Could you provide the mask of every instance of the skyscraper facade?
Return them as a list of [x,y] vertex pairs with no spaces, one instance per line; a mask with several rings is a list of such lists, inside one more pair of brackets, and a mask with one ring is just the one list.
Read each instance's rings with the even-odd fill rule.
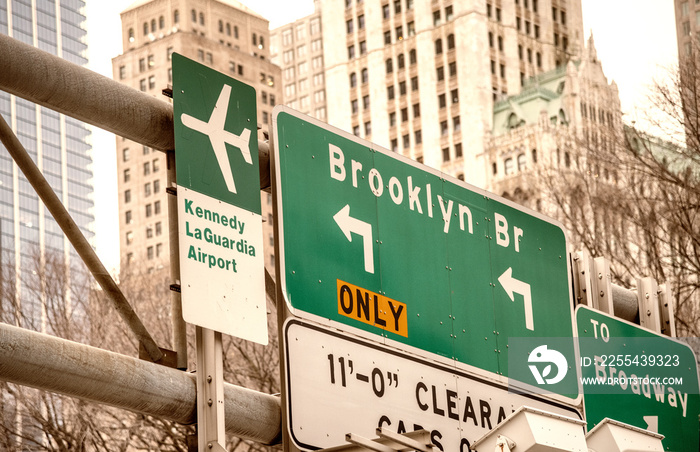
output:
[[[281,102],[280,69],[270,61],[269,21],[238,2],[231,0],[144,0],[136,2],[121,13],[123,54],[113,58],[113,73],[116,80],[157,97],[168,100],[160,93],[172,83],[171,54],[176,52],[255,87],[257,95],[258,124],[262,132],[267,132],[271,123],[271,112],[276,103]],[[166,187],[166,154],[117,136],[117,157],[121,262],[123,270],[153,272],[164,270],[161,275],[168,278],[169,252],[168,217]],[[262,217],[268,220],[262,225],[265,245],[274,243],[271,218],[272,204],[269,194],[262,194]],[[274,258],[272,247],[268,246],[266,252],[266,267],[274,271]],[[263,134],[259,134],[259,140],[264,140]]]
[[[421,162],[481,186],[487,182],[484,156],[487,132],[491,130],[494,104],[503,98],[519,92],[528,78],[563,65],[581,49],[583,40],[581,0],[510,0],[495,2],[435,0],[346,0],[317,2],[316,12],[321,18],[327,122]],[[299,46],[304,44],[295,32],[288,32],[286,44],[282,34],[288,27],[284,26],[272,33],[280,35],[280,63],[285,75],[285,100],[301,101],[291,94],[300,91],[301,77],[291,78],[293,66],[298,73]]]
[[[48,262],[59,263],[58,267],[78,269],[83,265],[57,224],[41,202],[37,195],[4,148],[0,145],[0,224],[3,303],[16,303],[11,317],[22,326],[45,331],[46,301],[40,278],[55,278],[46,267]],[[88,240],[93,238],[94,213],[92,159],[89,130],[85,124],[72,118],[0,91],[0,113],[12,128]],[[85,4],[84,0],[0,0],[0,32],[21,41],[80,65],[87,63],[86,55]],[[66,272],[64,276],[71,274],[77,277],[78,272]],[[7,306],[3,314],[8,315]]]

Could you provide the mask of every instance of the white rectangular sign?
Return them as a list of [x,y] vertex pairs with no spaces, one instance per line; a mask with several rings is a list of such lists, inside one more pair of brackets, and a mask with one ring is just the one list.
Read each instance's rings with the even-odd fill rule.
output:
[[469,375],[450,367],[421,359],[377,344],[354,338],[297,320],[289,320],[285,326],[285,357],[288,387],[287,409],[290,434],[297,447],[307,449],[324,448],[345,444],[345,434],[352,433],[374,438],[376,427],[384,427],[400,433],[423,428],[431,432],[431,438],[437,450],[466,452],[473,443],[519,407],[524,405],[567,416],[582,419],[581,415],[575,409],[537,396],[511,393],[501,384]]
[[267,312],[264,282],[264,264],[262,236],[262,223],[260,215],[183,187],[178,187],[178,208],[180,264],[183,280],[181,286],[183,298],[189,301],[183,304],[183,318],[190,323],[262,344],[267,344]]

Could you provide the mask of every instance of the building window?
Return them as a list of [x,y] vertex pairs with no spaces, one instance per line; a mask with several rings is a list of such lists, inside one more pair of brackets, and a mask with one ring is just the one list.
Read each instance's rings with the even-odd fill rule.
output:
[[438,95],[438,100],[439,108],[441,109],[446,107],[446,95],[443,93]]
[[130,181],[130,177],[131,177],[129,168],[125,168],[123,172],[123,180],[125,183]]
[[408,134],[406,134],[402,136],[403,147],[404,149],[408,149],[410,146],[410,135]]
[[123,80],[126,76],[126,67],[122,65],[122,66],[119,67],[119,76],[120,80]]
[[126,243],[127,245],[131,245],[133,241],[133,233],[134,232],[130,231],[125,234],[126,236]]
[[367,84],[368,82],[368,70],[367,68],[363,68],[361,71],[361,80],[362,84]]
[[147,197],[151,195],[152,189],[151,191],[152,186],[151,183],[148,183],[144,184],[144,193],[145,197]]
[[414,133],[414,140],[416,145],[421,144],[422,142],[422,134],[421,130],[416,130]]
[[370,136],[371,134],[371,122],[367,121],[369,122],[365,122],[364,125],[365,136]]
[[414,103],[412,107],[413,111],[413,117],[415,118],[420,117],[420,104],[416,103],[415,105]]
[[412,65],[416,64],[417,62],[417,56],[416,49],[411,49],[409,52],[409,64]]
[[153,246],[149,246],[147,249],[147,259],[149,260],[153,260],[154,258],[154,248]]
[[527,165],[526,156],[523,152],[517,156],[517,161],[518,171],[522,171],[526,169]]
[[152,206],[152,204],[148,203],[150,204],[146,204],[145,209],[145,213],[146,217],[151,217],[153,213]]
[[399,90],[400,96],[404,96],[406,93],[406,83],[405,81],[401,81],[400,83],[399,81]]
[[147,226],[146,229],[146,238],[152,238],[153,236],[153,228],[151,226]]
[[199,14],[199,21],[200,25],[204,25],[205,23],[204,19],[204,15],[201,11]]
[[401,121],[404,122],[408,121],[408,109],[409,108],[405,107],[401,109]]
[[443,162],[448,162],[450,159],[449,147],[447,147],[442,149],[442,156]]
[[393,72],[393,60],[390,58],[385,61],[386,73],[388,74],[392,72]]
[[346,33],[349,34],[353,33],[354,29],[354,23],[353,19],[350,19],[346,21]]
[[453,11],[453,7],[450,5],[445,8],[445,19],[446,21],[450,21],[453,19],[454,15]]
[[153,75],[149,76],[148,81],[149,89],[154,89],[155,87],[155,77],[156,76]]
[[358,30],[361,30],[365,28],[365,17],[364,15],[360,15],[357,19],[358,19]]
[[436,69],[437,75],[437,80],[440,81],[444,80],[444,68],[445,67],[441,66]]
[[384,32],[384,44],[387,45],[391,44],[391,32],[392,31],[388,30]]
[[179,23],[179,10],[175,9],[173,15],[173,21],[175,24]]
[[145,162],[143,165],[143,172],[144,176],[150,174],[151,166],[150,167],[150,162]]
[[387,98],[390,100],[394,99],[395,95],[394,88],[394,86],[392,85],[387,88]]
[[353,135],[358,136],[359,138],[360,134],[360,127],[359,125],[355,125],[354,127],[353,125]]
[[355,57],[355,50],[354,45],[350,45],[349,47],[348,45],[348,59],[354,59]]
[[370,106],[370,100],[369,95],[365,95],[364,97],[363,95],[363,110],[368,110]]
[[357,83],[357,76],[355,72],[352,72],[349,77],[350,87],[352,88],[356,87]]
[[460,131],[461,129],[461,124],[460,117],[458,116],[454,117],[453,118],[453,132],[455,133]]
[[154,214],[157,215],[161,213],[161,202],[159,201],[155,201],[154,204]]
[[149,31],[148,24],[149,23],[145,22],[143,24],[143,32],[144,36],[147,36]]
[[147,84],[146,79],[141,79],[139,83],[140,90],[142,91],[146,91],[147,89]]
[[455,63],[454,61],[449,63],[449,76],[450,78],[456,76],[457,72],[457,70],[456,61]]
[[396,112],[390,112],[389,115],[389,125],[390,127],[394,127],[396,124]]
[[386,5],[382,5],[382,16],[384,20],[389,19],[390,15],[390,9],[389,4],[384,4]]
[[411,78],[411,87],[412,91],[417,91],[418,89],[418,78],[419,77],[415,76]]
[[130,189],[126,189],[124,193],[124,202],[126,203],[130,203],[131,201],[131,191]]
[[441,14],[440,10],[437,10],[433,12],[433,20],[434,26],[439,26],[441,23]]
[[398,26],[395,30],[396,34],[396,40],[398,41],[403,40],[403,31],[402,26]]
[[444,120],[440,122],[440,126],[441,134],[442,136],[446,136],[448,133],[448,124],[447,120]]
[[353,115],[358,113],[358,100],[356,99],[352,99],[351,102],[351,112]]
[[139,72],[143,72],[146,71],[146,61],[144,58],[140,58],[139,61]]
[[158,236],[162,234],[162,224],[161,222],[157,222],[155,225],[155,235]]
[[454,49],[455,45],[455,39],[454,34],[449,34],[447,38],[447,42],[448,50]]
[[365,55],[367,51],[366,42],[367,41],[362,41],[359,43],[360,51],[360,55]]
[[504,162],[504,171],[505,175],[509,175],[513,173],[514,169],[513,159],[511,158],[507,158]]
[[405,58],[404,54],[399,54],[397,58],[397,63],[398,69],[403,69],[405,66]]
[[160,189],[160,180],[157,179],[153,181],[153,193],[159,193]]
[[132,212],[133,211],[129,210],[125,212],[125,223],[127,224],[131,224],[132,222]]
[[452,90],[451,93],[452,104],[455,104],[459,102],[458,93],[458,89],[456,88]]
[[129,42],[134,42],[135,40],[135,36],[133,27],[128,30],[128,38]]
[[[458,158],[462,157],[463,154],[462,149],[462,144],[460,143],[456,143],[455,146],[455,157]],[[464,178],[460,179],[463,180],[463,179]]]
[[395,137],[394,139],[391,139],[391,151],[394,152],[398,152],[398,141]]
[[435,54],[437,55],[442,54],[442,41],[441,39],[437,39],[435,42]]
[[197,15],[195,10],[193,8],[191,11],[191,19],[193,23],[196,23],[197,19]]
[[159,29],[161,29],[161,30],[165,27],[165,23],[164,18],[165,17],[161,16],[159,18]]

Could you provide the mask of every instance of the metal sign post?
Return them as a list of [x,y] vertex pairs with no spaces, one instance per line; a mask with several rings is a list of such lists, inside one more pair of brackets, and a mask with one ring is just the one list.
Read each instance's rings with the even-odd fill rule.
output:
[[198,430],[198,443],[199,451],[211,450],[221,452],[225,452],[225,429],[224,406],[222,333],[197,326],[196,331],[197,375],[197,408]]

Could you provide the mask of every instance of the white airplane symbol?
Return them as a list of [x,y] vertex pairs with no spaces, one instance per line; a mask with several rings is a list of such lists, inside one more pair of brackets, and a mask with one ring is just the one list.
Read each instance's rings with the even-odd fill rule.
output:
[[224,85],[214,108],[208,121],[208,123],[184,113],[181,116],[182,124],[189,128],[209,136],[209,138],[227,187],[230,192],[237,193],[233,177],[232,171],[225,144],[227,143],[240,149],[243,157],[246,163],[252,164],[252,160],[249,148],[250,129],[245,128],[239,136],[224,130],[224,125],[226,118],[231,91],[231,86]]

